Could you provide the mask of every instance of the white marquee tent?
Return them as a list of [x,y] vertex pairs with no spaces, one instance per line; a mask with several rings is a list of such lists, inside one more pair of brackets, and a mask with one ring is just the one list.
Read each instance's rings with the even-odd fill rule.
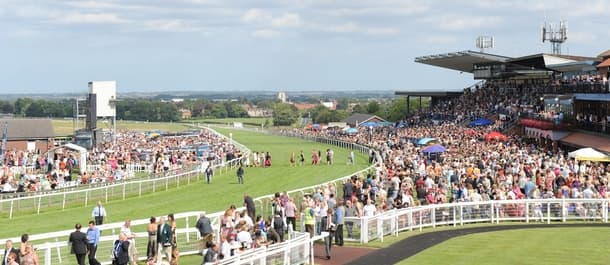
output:
[[592,148],[582,148],[575,151],[568,153],[568,157],[571,158],[582,161],[610,161],[610,156],[607,155]]
[[81,170],[86,170],[87,166],[87,157],[88,153],[87,149],[78,145],[70,143],[64,145],[53,148],[48,151],[48,155],[49,161],[52,161],[54,155],[57,149],[63,149],[61,148],[69,149],[74,151],[79,152],[78,162],[79,164],[79,168],[81,168]]

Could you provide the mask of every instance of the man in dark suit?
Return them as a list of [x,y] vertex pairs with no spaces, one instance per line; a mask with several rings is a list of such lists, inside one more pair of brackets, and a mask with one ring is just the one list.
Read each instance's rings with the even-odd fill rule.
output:
[[71,233],[69,238],[69,242],[72,247],[72,252],[76,257],[78,265],[85,265],[85,258],[87,251],[87,246],[88,242],[86,234],[80,231],[81,229],[81,224],[77,223],[75,226],[76,231]]
[[16,259],[15,257],[15,262],[20,263],[20,256],[19,249],[17,249],[13,248],[12,242],[11,240],[7,240],[6,243],[6,247],[4,253],[3,259],[2,261],[2,265],[4,265],[8,264],[8,258],[10,254],[11,253],[15,253]]
[[344,201],[351,201],[353,194],[353,186],[352,179],[348,179],[343,185],[343,197]]
[[128,241],[126,236],[122,233],[120,234],[119,235],[119,239],[115,241],[113,249],[113,265],[127,265],[129,262],[129,246],[130,242]]
[[162,259],[162,254],[166,254],[165,255],[169,263],[171,263],[171,259],[172,245],[171,246],[172,238],[172,232],[170,224],[166,223],[165,217],[161,217],[158,227],[157,235],[158,249],[157,261],[158,265]]
[[248,214],[252,220],[255,220],[256,218],[256,213],[255,204],[251,196],[250,197],[247,193],[245,194],[244,195],[244,207],[245,205],[248,213]]

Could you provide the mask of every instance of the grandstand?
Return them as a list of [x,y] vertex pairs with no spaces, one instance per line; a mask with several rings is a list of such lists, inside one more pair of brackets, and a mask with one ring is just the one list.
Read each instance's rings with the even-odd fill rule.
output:
[[[464,90],[464,94],[470,94],[476,97],[496,97],[488,101],[493,105],[479,107],[479,114],[495,119],[503,120],[508,119],[511,123],[506,124],[505,131],[521,124],[518,130],[529,137],[555,140],[564,150],[579,147],[592,147],[610,153],[610,140],[607,136],[610,132],[610,91],[608,79],[610,78],[610,49],[596,56],[581,56],[550,54],[535,54],[515,57],[472,51],[464,51],[417,57],[415,62],[472,74],[477,84]],[[447,92],[430,92],[422,93],[398,91],[394,94],[410,97],[432,97],[432,110],[440,111],[439,105],[456,103]]]

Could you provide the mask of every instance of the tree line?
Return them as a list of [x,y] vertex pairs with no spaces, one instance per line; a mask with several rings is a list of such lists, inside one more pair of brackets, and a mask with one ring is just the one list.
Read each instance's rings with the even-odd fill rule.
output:
[[[286,126],[295,124],[301,118],[306,118],[313,123],[325,123],[342,121],[353,113],[363,113],[376,115],[386,120],[393,121],[403,119],[407,112],[406,98],[401,97],[396,99],[378,100],[373,100],[362,102],[355,102],[348,98],[342,98],[336,101],[336,109],[332,110],[320,105],[312,109],[299,111],[294,105],[283,103],[273,99],[265,100],[252,100],[241,98],[234,101],[216,101],[205,99],[195,99],[176,102],[169,100],[145,99],[126,99],[116,102],[117,120],[129,120],[159,122],[176,122],[182,119],[181,110],[190,110],[192,118],[249,118],[247,111],[242,107],[245,103],[273,110],[273,124],[277,126]],[[38,117],[61,118],[74,116],[74,99],[52,100],[25,98],[20,98],[14,101],[0,100],[0,114],[12,114],[17,117]],[[412,100],[410,113],[415,112],[419,107],[419,102]],[[309,100],[313,103],[320,102],[320,98],[313,98]],[[430,100],[423,100],[424,109],[428,106]]]

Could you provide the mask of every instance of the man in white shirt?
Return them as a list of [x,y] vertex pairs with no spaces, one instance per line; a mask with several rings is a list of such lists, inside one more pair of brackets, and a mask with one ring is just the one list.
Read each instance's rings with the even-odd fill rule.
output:
[[96,206],[93,208],[91,217],[92,216],[93,217],[95,221],[95,225],[102,225],[105,217],[107,216],[106,211],[104,207],[102,205],[101,201],[98,201]]
[[248,229],[252,228],[254,225],[252,218],[248,215],[246,211],[244,211],[243,213],[242,211],[241,217],[240,219],[245,221]]
[[2,192],[6,192],[5,193],[9,192],[13,192],[14,190],[10,183],[10,181],[6,181],[4,185],[3,184]]
[[374,216],[376,212],[376,208],[374,204],[373,205],[372,200],[368,199],[370,200],[367,200],[367,204],[363,207],[363,210],[364,216],[368,216],[370,217]]
[[237,241],[240,245],[244,247],[249,248],[251,247],[253,241],[251,235],[245,226],[243,227],[242,227],[240,232],[237,235]]

